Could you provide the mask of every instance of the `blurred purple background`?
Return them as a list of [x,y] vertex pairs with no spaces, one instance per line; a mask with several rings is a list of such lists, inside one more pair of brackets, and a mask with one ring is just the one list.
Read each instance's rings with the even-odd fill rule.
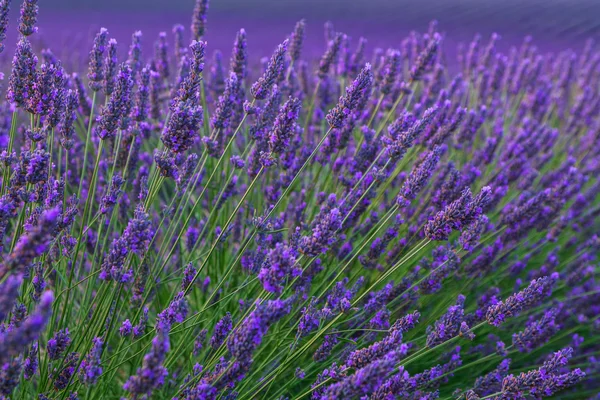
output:
[[[293,28],[295,22],[304,17],[307,21],[307,41],[306,52],[307,56],[320,54],[324,47],[323,23],[330,19],[337,30],[347,33],[355,42],[360,35],[369,39],[369,50],[378,47],[397,47],[404,36],[411,30],[426,31],[429,20],[438,19],[441,32],[447,33],[444,48],[451,56],[459,42],[468,42],[478,31],[486,37],[494,31],[502,35],[499,47],[504,49],[519,42],[527,33],[534,37],[536,45],[544,51],[556,51],[571,47],[578,51],[588,37],[600,38],[600,0],[211,0],[206,39],[211,50],[219,49],[228,55],[236,31],[243,27],[247,30],[250,54],[257,59],[268,54]],[[144,35],[144,51],[150,52],[155,39],[160,31],[170,31],[175,23],[181,23],[188,29],[195,0],[41,0],[40,7],[38,45],[51,48],[58,56],[76,59],[81,52],[87,52],[94,33],[101,27],[106,27],[120,44],[120,51],[126,53],[132,32],[140,29]],[[2,58],[11,57],[16,39],[16,21],[20,0],[13,0],[11,26]]]

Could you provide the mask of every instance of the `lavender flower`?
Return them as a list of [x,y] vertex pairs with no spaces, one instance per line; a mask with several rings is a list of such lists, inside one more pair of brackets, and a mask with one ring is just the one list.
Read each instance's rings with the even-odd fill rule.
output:
[[283,69],[284,63],[284,56],[286,52],[289,41],[287,39],[277,47],[270,60],[264,73],[251,87],[251,93],[255,99],[262,100],[266,98],[270,92],[274,84],[276,79],[280,74]]
[[39,2],[36,0],[23,0],[23,2],[20,11],[19,25],[18,29],[20,33],[24,36],[29,36],[38,31],[36,26],[38,13],[39,8],[37,4]]
[[79,370],[79,378],[82,383],[86,385],[95,385],[103,370],[101,366],[101,358],[103,342],[101,338],[97,337],[92,340],[93,344],[89,352],[82,361]]
[[210,340],[210,346],[214,349],[219,348],[224,342],[233,328],[233,323],[232,318],[230,313],[228,313],[220,320],[219,320],[215,326],[213,334]]
[[19,40],[12,63],[12,70],[9,80],[9,84],[6,95],[7,100],[21,107],[25,106],[27,101],[33,94],[34,86],[37,79],[37,75],[36,68],[38,59],[33,53],[30,42],[24,35]]
[[95,92],[99,91],[102,87],[102,84],[104,80],[104,55],[106,51],[106,47],[108,44],[108,32],[104,27],[99,32],[95,37],[94,44],[89,56],[89,69],[88,76],[90,89]]
[[363,97],[368,97],[369,93],[364,90],[368,88],[372,85],[373,75],[371,69],[371,65],[367,63],[353,82],[351,86],[346,89],[346,93],[340,97],[338,104],[327,115],[327,121],[332,128],[341,128],[347,119],[351,112],[353,112]]
[[509,297],[505,300],[493,305],[487,310],[486,317],[487,321],[492,325],[499,326],[509,317],[517,315],[522,311],[536,304],[546,297],[550,295],[552,291],[552,287],[558,278],[556,273],[551,276],[546,276],[538,279],[532,280],[527,288]]
[[199,40],[204,36],[206,28],[206,18],[209,6],[209,0],[196,0],[196,1],[192,16],[191,31],[194,39]]
[[8,27],[9,16],[10,6],[10,0],[1,0],[0,3],[0,53],[2,53],[5,47],[4,42],[6,35],[6,31]]
[[169,120],[168,126],[161,137],[161,140],[167,148],[176,153],[180,153],[184,152],[190,148],[194,142],[198,130],[202,122],[202,107],[191,104],[191,102],[184,102],[177,105],[173,111],[173,114]]
[[56,360],[60,358],[69,345],[70,345],[71,341],[68,329],[64,329],[57,332],[54,337],[48,340],[47,347],[48,355],[51,360]]

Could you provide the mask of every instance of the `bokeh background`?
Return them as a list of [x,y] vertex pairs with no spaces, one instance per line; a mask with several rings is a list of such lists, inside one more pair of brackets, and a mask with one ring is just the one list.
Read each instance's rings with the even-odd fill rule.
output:
[[[307,56],[320,54],[324,47],[323,24],[328,20],[333,22],[336,29],[345,33],[355,40],[360,36],[368,38],[370,51],[376,47],[398,47],[401,39],[411,30],[426,31],[428,22],[434,19],[439,21],[440,31],[447,33],[443,49],[451,56],[459,42],[469,42],[475,33],[479,32],[485,36],[497,31],[503,38],[498,47],[506,48],[521,40],[524,35],[532,35],[541,51],[558,51],[568,48],[579,50],[588,37],[600,38],[600,0],[211,0],[207,36],[210,50],[219,49],[228,54],[236,31],[243,27],[247,30],[250,56],[259,58],[268,54],[293,28],[295,22],[304,17],[307,21],[307,41],[306,52]],[[131,34],[136,30],[143,31],[145,50],[151,51],[154,40],[161,31],[169,32],[175,23],[181,23],[188,29],[194,0],[41,0],[39,24],[42,41],[38,46],[49,47],[58,55],[69,53],[74,57],[78,51],[87,51],[94,33],[101,27],[106,27],[119,42],[121,51],[126,52]],[[16,43],[16,31],[13,24],[6,42],[8,50],[1,57],[11,57],[11,44]],[[16,21],[20,1],[13,0],[13,21]]]

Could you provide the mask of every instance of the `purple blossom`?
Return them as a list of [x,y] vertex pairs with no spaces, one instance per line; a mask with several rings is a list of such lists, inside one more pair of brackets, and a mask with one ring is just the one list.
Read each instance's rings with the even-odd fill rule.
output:
[[518,315],[521,311],[525,310],[538,303],[542,300],[550,295],[552,291],[552,287],[559,277],[556,273],[551,276],[545,276],[538,279],[532,280],[528,287],[521,291],[508,297],[507,299],[489,307],[486,314],[486,319],[491,325],[498,326],[502,324],[507,318]]

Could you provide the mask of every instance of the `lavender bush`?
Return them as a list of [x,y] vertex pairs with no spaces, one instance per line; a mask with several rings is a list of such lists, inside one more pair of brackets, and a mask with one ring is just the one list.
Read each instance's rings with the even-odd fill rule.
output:
[[[426,33],[413,32],[397,49],[365,51],[366,39],[352,40],[326,23],[326,48],[321,60],[306,60],[301,56],[306,22],[301,20],[260,68],[249,68],[245,30],[235,36],[230,57],[204,43],[209,0],[196,0],[189,31],[180,24],[156,38],[154,54],[142,53],[143,33],[134,32],[126,60],[119,57],[118,44],[105,28],[96,33],[85,70],[67,71],[49,49],[36,49],[38,1],[23,0],[18,23],[19,41],[4,82],[5,99],[0,105],[1,180],[0,209],[0,398],[5,399],[461,399],[597,399],[600,383],[600,287],[598,282],[600,245],[600,51],[590,41],[582,53],[541,54],[528,37],[505,56],[495,48],[500,36],[476,37],[454,62],[444,57],[444,35],[433,22]],[[6,37],[10,0],[0,0],[0,41]]]

